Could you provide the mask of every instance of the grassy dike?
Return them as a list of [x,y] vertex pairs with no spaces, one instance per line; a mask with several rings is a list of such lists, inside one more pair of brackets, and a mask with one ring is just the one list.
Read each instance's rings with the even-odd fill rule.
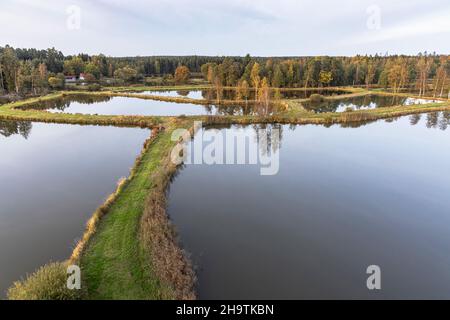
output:
[[[185,255],[178,245],[175,231],[166,213],[166,190],[171,178],[176,171],[176,167],[170,160],[170,154],[178,142],[171,139],[173,131],[179,128],[188,128],[192,131],[193,120],[201,120],[206,125],[268,123],[320,124],[329,125],[333,124],[354,125],[369,121],[419,113],[450,110],[450,101],[430,104],[392,107],[339,113],[327,113],[317,114],[306,111],[293,102],[285,101],[287,110],[278,114],[266,117],[252,116],[143,117],[100,116],[57,114],[36,110],[20,110],[16,108],[47,99],[54,99],[70,93],[55,93],[47,96],[0,106],[0,120],[11,120],[100,125],[137,126],[153,129],[152,136],[146,143],[128,178],[120,183],[116,191],[94,213],[88,223],[82,239],[67,262],[48,264],[23,281],[15,283],[9,292],[9,298],[15,299],[195,299],[194,284],[195,277],[190,264]],[[67,264],[79,264],[82,270],[83,291],[70,291],[65,288],[67,276],[66,271]]]
[[[194,275],[183,253],[177,246],[175,233],[165,212],[165,193],[169,178],[175,172],[176,166],[170,162],[170,153],[177,142],[171,140],[172,131],[179,127],[189,127],[190,121],[170,123],[164,131],[158,133],[146,143],[141,157],[137,160],[135,168],[130,177],[114,199],[98,217],[94,217],[88,225],[85,238],[74,252],[72,259],[74,263],[80,262],[84,282],[87,287],[87,299],[191,299],[195,297],[193,290]],[[161,255],[166,257],[168,263],[159,263]],[[148,243],[149,238],[154,241]]]

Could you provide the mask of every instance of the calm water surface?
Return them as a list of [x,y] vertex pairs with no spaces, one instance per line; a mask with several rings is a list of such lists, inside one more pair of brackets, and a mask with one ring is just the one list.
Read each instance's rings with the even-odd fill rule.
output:
[[[198,273],[198,290],[200,298],[216,299],[239,298],[261,299],[284,298],[293,299],[318,298],[450,298],[450,147],[449,113],[433,113],[385,121],[380,121],[357,127],[281,126],[282,138],[275,150],[280,156],[280,170],[276,176],[261,176],[258,165],[185,165],[170,187],[168,211],[176,226],[183,246],[190,252]],[[369,291],[366,287],[366,268],[370,265],[380,265],[382,274],[382,291]],[[255,127],[247,126],[244,131],[233,125],[230,130],[255,135]]]
[[46,110],[54,113],[87,114],[112,115],[132,115],[153,116],[206,115],[232,115],[263,114],[272,113],[274,110],[266,110],[258,106],[250,104],[246,106],[235,105],[227,106],[201,105],[186,103],[179,103],[144,99],[123,97],[79,96],[73,95],[64,98],[45,101],[35,104],[27,108]]
[[47,124],[24,122],[0,121],[0,298],[5,297],[5,291],[12,283],[49,261],[62,261],[69,257],[76,242],[83,233],[85,224],[94,211],[115,188],[118,180],[127,175],[142,147],[143,143],[150,135],[149,130],[124,128]]
[[[193,99],[203,99],[212,100],[217,99],[217,91],[213,89],[206,89],[204,90],[179,90],[151,91],[136,92],[134,93],[143,94],[160,96],[175,97],[185,97]],[[280,93],[282,98],[289,99],[304,99],[308,98],[313,94],[320,94],[326,96],[331,96],[345,94],[349,93],[349,92],[338,90],[325,90],[327,89],[319,90],[288,90],[280,89]],[[227,100],[233,100],[237,99],[237,91],[233,89],[224,89],[219,92],[219,98]],[[247,99],[251,100],[255,100],[255,91],[250,89],[248,93]],[[240,98],[245,99],[245,96]]]
[[364,110],[401,105],[406,106],[410,105],[431,103],[435,102],[439,102],[439,100],[433,100],[409,97],[397,97],[377,95],[367,95],[367,96],[330,100],[316,103],[309,101],[301,103],[307,110],[311,110],[318,113],[327,112],[343,112],[349,109],[354,110]]

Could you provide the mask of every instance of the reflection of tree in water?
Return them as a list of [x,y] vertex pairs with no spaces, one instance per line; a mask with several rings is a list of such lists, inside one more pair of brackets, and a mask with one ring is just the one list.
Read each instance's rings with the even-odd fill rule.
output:
[[0,135],[7,137],[17,134],[23,135],[22,136],[27,140],[29,136],[32,128],[32,124],[31,122],[21,121],[0,121]]
[[336,112],[339,108],[344,110],[348,107],[352,108],[356,110],[377,108],[394,106],[395,105],[403,105],[407,99],[404,97],[396,97],[373,95],[367,95],[356,97],[332,100],[327,100],[319,102],[315,102],[309,101],[301,103],[305,109],[313,111],[317,113],[332,112]]
[[285,90],[281,89],[281,94],[283,98],[288,99],[305,99],[309,98],[313,94],[320,94],[326,96],[336,96],[344,94],[348,94],[352,92],[348,91],[339,91],[323,89],[317,90]]
[[32,109],[47,110],[49,109],[63,111],[68,108],[69,108],[71,103],[76,102],[82,104],[91,104],[101,102],[106,102],[112,99],[107,96],[93,95],[71,95],[60,98],[42,101],[40,101],[31,105],[23,107],[26,109]]
[[410,116],[410,124],[412,125],[416,125],[418,124],[420,120],[422,115],[420,114],[414,114]]
[[[215,89],[202,90],[202,97],[206,100],[211,100],[209,101],[217,100],[219,96],[220,101],[221,100],[236,100],[237,96],[237,91],[234,89],[225,89],[221,88],[218,93]],[[255,100],[255,95],[254,91],[250,91],[248,99],[251,100]]]
[[281,144],[283,131],[283,126],[280,124],[253,124],[252,127],[256,133],[260,133],[262,136],[258,134],[255,135],[255,139],[260,149],[262,155],[268,155],[272,154],[276,152],[281,148]]
[[427,128],[436,128],[437,126],[438,121],[439,117],[439,113],[437,112],[431,112],[433,113],[428,113],[426,119],[426,124]]
[[446,130],[450,123],[450,113],[449,111],[445,111],[443,112],[442,113],[439,122],[439,128],[442,130]]
[[187,97],[189,95],[190,91],[188,90],[180,90],[175,92],[180,96]]
[[[446,130],[448,127],[450,123],[450,113],[449,111],[445,111],[441,112],[436,112],[426,113],[426,127],[429,128],[438,128],[442,130]],[[417,125],[420,121],[422,117],[423,114],[414,114],[409,117],[411,126],[412,125]]]
[[432,112],[427,114],[426,121],[426,126],[429,128],[438,128],[442,130],[446,130],[448,127],[450,123],[450,113],[449,111],[445,111],[443,112]]

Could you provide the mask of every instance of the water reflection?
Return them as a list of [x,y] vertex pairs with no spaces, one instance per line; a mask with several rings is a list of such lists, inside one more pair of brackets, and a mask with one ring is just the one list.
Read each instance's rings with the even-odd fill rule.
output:
[[[133,92],[138,94],[173,97],[185,97],[193,99],[204,99],[209,101],[220,100],[233,100],[240,99],[255,100],[255,91],[250,88],[245,96],[238,97],[237,90],[227,88],[218,90],[213,89],[195,90],[178,90],[150,91]],[[319,90],[302,90],[304,89],[292,90],[280,89],[279,91],[282,99],[304,99],[308,98],[313,94],[320,94],[326,96],[333,96],[351,93],[340,90],[329,90],[325,89]],[[272,95],[274,95],[274,90],[272,90]]]
[[189,103],[181,103],[144,99],[124,97],[114,97],[91,95],[70,95],[61,98],[37,102],[36,104],[26,106],[23,108],[44,110],[55,113],[88,114],[113,115],[138,115],[161,116],[200,115],[258,115],[262,116],[271,114],[277,112],[277,108],[272,106],[267,106],[257,103],[250,103],[239,105],[200,105]]
[[31,122],[21,121],[4,121],[0,120],[0,135],[4,136],[5,137],[9,137],[16,134],[19,134],[27,140],[29,136],[32,128],[32,124]]
[[34,109],[55,111],[59,112],[63,112],[67,109],[69,109],[72,104],[76,104],[89,105],[97,103],[106,102],[110,101],[112,98],[107,96],[93,95],[72,95],[68,96],[64,96],[60,98],[56,99],[45,100],[39,101],[35,103],[31,106],[26,106],[22,109],[30,109],[30,108]]
[[376,95],[369,95],[365,96],[355,97],[342,99],[328,100],[317,102],[308,101],[302,103],[305,109],[313,111],[317,113],[332,112],[343,112],[349,110],[364,110],[401,105],[405,106],[409,105],[439,102],[439,100],[432,100],[407,97]]
[[[292,126],[283,125],[283,134],[279,174],[272,176],[261,176],[257,168],[247,165],[186,165],[170,186],[168,213],[176,226],[183,246],[191,255],[197,270],[199,299],[404,299],[431,298],[448,299],[450,295],[449,253],[450,247],[450,223],[448,195],[450,191],[448,164],[450,154],[445,147],[448,143],[448,131],[442,131],[444,122],[448,125],[448,113],[432,113],[377,121],[356,129],[344,129],[337,125],[327,128],[317,125]],[[381,265],[383,289],[377,292],[366,290],[366,267],[373,264]],[[230,126],[236,133],[244,135],[260,126],[249,126],[243,131],[241,126]]]
[[[12,283],[49,261],[62,261],[69,257],[77,241],[84,231],[85,224],[94,211],[115,188],[118,180],[127,175],[142,147],[143,142],[149,137],[150,133],[148,129],[68,125],[2,121],[0,125],[0,209],[0,300],[5,296],[5,291]],[[20,135],[28,137],[23,139]],[[30,134],[31,125],[33,129]]]

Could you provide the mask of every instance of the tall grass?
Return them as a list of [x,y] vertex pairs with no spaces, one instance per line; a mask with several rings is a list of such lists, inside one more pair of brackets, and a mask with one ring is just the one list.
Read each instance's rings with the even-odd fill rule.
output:
[[7,296],[9,300],[75,300],[80,299],[83,295],[83,290],[69,290],[67,287],[67,262],[57,262],[55,263],[50,263],[41,267],[31,275],[29,275],[23,280],[15,282],[12,287],[8,289]]

